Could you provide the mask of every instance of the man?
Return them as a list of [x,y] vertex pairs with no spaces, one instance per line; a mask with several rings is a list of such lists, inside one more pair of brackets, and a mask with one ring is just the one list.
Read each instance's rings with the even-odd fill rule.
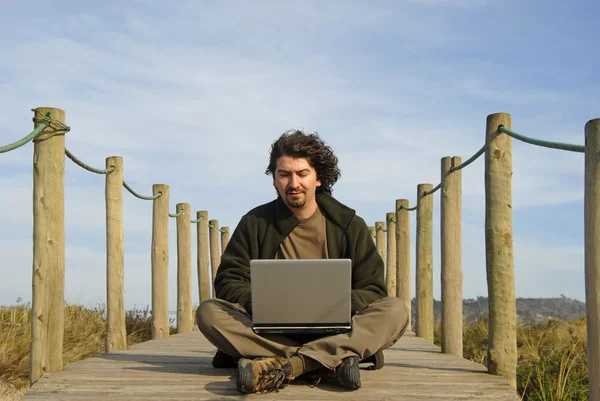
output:
[[[361,387],[359,364],[394,344],[405,331],[408,321],[407,311],[398,297],[388,297],[384,277],[384,263],[376,249],[364,220],[331,196],[331,189],[340,176],[335,153],[316,135],[293,130],[285,133],[272,144],[266,173],[272,175],[278,197],[273,201],[255,208],[241,218],[222,257],[215,280],[216,298],[204,301],[197,310],[197,322],[202,333],[219,350],[212,365],[221,366],[224,359],[237,360],[237,389],[243,393],[267,392],[280,389],[284,382],[312,372],[322,377],[324,372],[344,388],[357,389]],[[352,330],[348,333],[312,338],[299,336],[261,335],[253,333],[249,265],[251,259],[348,258],[352,260],[352,291],[351,296]]]

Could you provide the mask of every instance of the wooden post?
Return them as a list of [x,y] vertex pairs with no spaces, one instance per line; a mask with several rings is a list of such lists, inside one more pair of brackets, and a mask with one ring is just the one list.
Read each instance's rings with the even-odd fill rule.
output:
[[123,215],[123,158],[118,156],[106,157],[106,168],[114,167],[113,171],[106,175],[105,188],[106,220],[106,236],[107,268],[106,272],[107,298],[107,334],[105,342],[105,352],[117,351],[127,349],[127,341],[124,296],[124,238]]
[[211,284],[211,275],[209,269],[209,242],[208,219],[208,211],[197,211],[197,236],[197,273],[198,277],[199,299],[200,303],[210,298]]
[[213,287],[213,294],[214,292],[214,281],[220,262],[219,237],[219,227],[218,220],[209,220],[209,234],[210,250],[211,270],[212,274],[211,287]]
[[463,352],[462,290],[463,284],[462,263],[461,216],[462,190],[462,174],[461,170],[450,172],[450,169],[461,164],[461,157],[443,157],[441,161],[441,220],[440,224],[441,232],[441,343],[442,352],[462,356]]
[[397,275],[396,252],[396,226],[395,213],[387,213],[386,215],[387,233],[387,254],[386,283],[388,292],[388,296],[396,296]]
[[376,244],[376,240],[375,227],[373,226],[368,226],[368,229],[371,234],[372,238],[374,243]]
[[386,232],[385,228],[386,226],[385,222],[380,221],[375,223],[376,244],[377,250],[383,261],[384,265],[384,272],[387,277],[387,268],[385,244],[386,240]]
[[17,310],[16,307],[11,307],[10,312],[10,321],[13,325],[17,322],[16,315]]
[[177,231],[177,258],[178,262],[177,279],[177,332],[182,333],[192,331],[193,326],[192,315],[192,284],[191,265],[192,261],[191,252],[191,237],[190,214],[190,204],[186,203],[178,203],[176,207],[176,213],[183,209],[183,213],[176,217]]
[[396,245],[397,257],[396,255],[397,267],[396,296],[403,300],[408,313],[409,318],[407,330],[411,330],[411,315],[412,311],[411,304],[411,279],[410,256],[410,212],[401,208],[402,207],[409,208],[409,201],[406,199],[396,200]]
[[585,187],[584,214],[585,248],[585,272],[587,339],[589,390],[589,401],[600,401],[600,260],[600,132],[600,119],[589,120],[585,127]]
[[222,227],[220,231],[221,233],[221,254],[224,253],[225,250],[229,241],[230,234],[229,229],[228,227]]
[[153,201],[152,258],[151,256],[152,266],[152,339],[163,339],[169,337],[170,329],[169,320],[168,297],[168,268],[169,258],[168,239],[169,217],[169,203],[170,189],[168,185],[164,184],[153,184],[153,194],[163,193]]
[[425,339],[433,342],[434,338],[434,313],[433,290],[433,249],[432,245],[433,239],[433,199],[432,195],[423,195],[424,192],[431,191],[433,187],[432,184],[419,184],[417,187],[417,214],[416,257],[416,293],[417,297],[416,310],[416,320],[417,330],[416,335]]
[[[46,127],[34,141],[33,170],[33,247],[32,280],[32,337],[30,361],[30,384],[35,383],[45,372],[61,371],[63,367],[64,303],[64,257],[65,253],[64,228],[64,171],[65,163],[64,132],[58,131],[53,127]],[[34,128],[38,126],[42,117],[47,113],[56,121],[65,122],[65,113],[62,109],[42,107],[35,109]]]
[[514,277],[511,180],[512,176],[512,148],[511,137],[498,131],[499,124],[508,129],[512,128],[511,115],[503,113],[498,113],[487,116],[486,133],[485,175],[486,213],[485,223],[486,241],[486,265],[489,302],[488,373],[506,377],[511,385],[516,388],[517,343],[516,338],[516,306]]

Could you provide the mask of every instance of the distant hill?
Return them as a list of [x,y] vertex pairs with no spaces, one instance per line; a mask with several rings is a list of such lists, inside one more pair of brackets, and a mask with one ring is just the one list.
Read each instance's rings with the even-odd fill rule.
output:
[[[557,298],[517,298],[516,307],[518,320],[527,323],[538,323],[550,317],[555,319],[568,320],[579,319],[586,316],[585,303],[577,300],[562,296]],[[489,309],[487,297],[478,297],[475,299],[467,299],[463,300],[463,315],[465,315],[467,324],[475,321],[481,316],[487,316]],[[434,309],[436,321],[440,319],[441,307],[441,301],[434,300]],[[416,306],[416,299],[412,299],[412,317],[414,323]]]

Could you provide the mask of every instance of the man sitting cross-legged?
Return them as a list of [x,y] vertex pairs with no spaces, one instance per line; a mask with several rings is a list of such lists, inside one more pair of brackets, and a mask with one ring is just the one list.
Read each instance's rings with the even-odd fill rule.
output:
[[[399,298],[388,297],[384,277],[384,265],[363,219],[356,215],[354,210],[344,205],[331,196],[331,189],[340,176],[336,155],[317,135],[294,131],[285,133],[272,144],[267,174],[271,174],[277,193],[275,200],[255,208],[242,217],[223,254],[215,280],[215,298],[202,302],[197,310],[197,324],[204,336],[217,348],[216,365],[223,360],[237,361],[237,389],[244,393],[267,392],[279,389],[284,384],[304,374],[312,373],[331,378],[345,388],[356,389],[361,387],[359,362],[382,355],[381,351],[393,345],[404,334],[408,321],[407,309]],[[250,279],[250,259],[292,259],[347,258],[352,260],[352,289],[351,296],[352,330],[347,333],[319,337],[309,336],[257,335],[252,329],[252,317]],[[279,283],[291,287],[294,283]]]

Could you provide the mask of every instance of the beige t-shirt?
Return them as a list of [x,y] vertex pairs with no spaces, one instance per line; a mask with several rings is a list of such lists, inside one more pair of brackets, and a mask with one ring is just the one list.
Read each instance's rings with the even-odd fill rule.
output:
[[326,220],[318,208],[317,208],[314,214],[310,217],[300,222],[283,241],[276,255],[276,259],[324,259],[328,258],[326,235]]

